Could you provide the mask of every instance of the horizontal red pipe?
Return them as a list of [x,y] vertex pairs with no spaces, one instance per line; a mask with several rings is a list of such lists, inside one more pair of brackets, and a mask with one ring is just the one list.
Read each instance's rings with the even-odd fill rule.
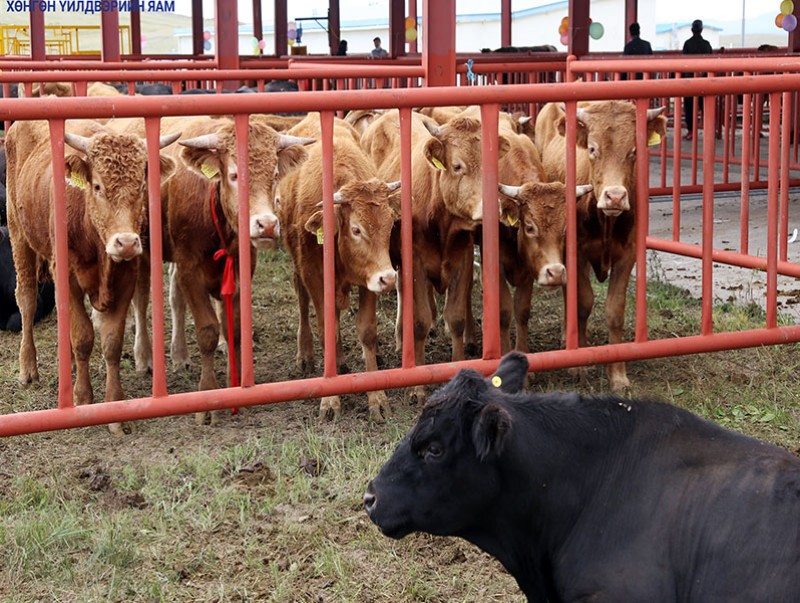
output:
[[[11,414],[0,416],[0,437],[103,424],[116,421],[130,421],[210,410],[258,405],[302,399],[405,387],[443,382],[451,378],[462,368],[470,368],[487,375],[497,367],[499,359],[417,366],[409,369],[392,369],[362,373],[256,385],[249,388],[231,388],[174,394],[162,399],[144,398],[79,406],[65,410],[54,409]],[[763,329],[633,343],[624,343],[599,347],[552,351],[528,355],[530,369],[534,371],[552,370],[598,363],[622,362],[796,342],[800,341],[800,325]]]
[[210,69],[216,66],[216,62],[208,60],[198,61],[194,59],[189,60],[140,61],[142,62],[124,61],[104,62],[96,60],[50,60],[42,61],[16,60],[5,58],[0,61],[0,70],[15,70],[19,69],[48,71],[57,70],[71,70],[69,69],[108,71],[126,69],[144,70],[167,69]]
[[[766,270],[768,259],[714,248],[712,252],[712,258],[714,262],[751,269]],[[647,237],[647,248],[651,249],[699,259],[702,255],[702,249],[699,245],[684,243],[652,237]],[[777,264],[778,274],[800,278],[800,264],[780,261]]]
[[[728,183],[714,183],[714,192],[741,191],[741,182],[730,182]],[[679,190],[681,194],[688,194],[701,193],[703,190],[703,184],[687,184],[680,186]],[[651,197],[656,196],[661,196],[672,195],[674,188],[667,185],[667,187],[653,187],[649,189]],[[764,180],[750,182],[750,190],[759,190],[768,188],[768,182]],[[795,179],[791,181],[793,186],[800,184],[800,181]]]
[[730,57],[717,56],[706,58],[685,57],[664,59],[654,56],[643,59],[587,59],[571,61],[568,68],[574,73],[613,72],[627,72],[632,71],[653,73],[658,72],[742,72],[747,71],[761,73],[768,73],[792,71],[800,71],[800,57]]

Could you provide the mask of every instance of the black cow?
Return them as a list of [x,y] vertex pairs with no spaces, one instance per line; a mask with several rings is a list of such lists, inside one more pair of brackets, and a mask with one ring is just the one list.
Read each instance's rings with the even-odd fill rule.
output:
[[520,392],[528,366],[526,356],[514,352],[503,359],[492,381],[465,369],[429,399],[417,423],[367,489],[363,500],[370,517],[388,537],[398,538],[415,531],[463,537],[499,559],[517,581],[530,602],[617,602],[800,602],[800,459],[787,451],[731,431],[671,405],[611,397],[583,397],[576,394],[529,394]]
[[[9,235],[7,227],[3,226],[0,230],[0,330],[16,332],[21,332],[21,316],[16,303],[15,293],[16,283],[16,275]],[[52,311],[55,305],[54,285],[52,281],[40,283],[37,298],[37,302],[34,322],[38,322]]]

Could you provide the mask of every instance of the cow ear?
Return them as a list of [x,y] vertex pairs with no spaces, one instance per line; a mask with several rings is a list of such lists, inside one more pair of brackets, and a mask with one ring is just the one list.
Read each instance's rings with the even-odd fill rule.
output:
[[501,134],[498,138],[498,159],[503,158],[509,151],[511,147],[509,138]]
[[558,119],[557,124],[557,128],[558,132],[561,136],[565,136],[566,124],[566,117],[562,114]]
[[516,393],[522,391],[529,367],[527,356],[519,352],[511,352],[503,357],[496,371],[489,380],[496,387],[507,393]]
[[282,177],[301,165],[308,157],[308,152],[304,146],[300,144],[293,144],[283,148],[277,153],[278,177]]
[[160,154],[160,173],[161,183],[163,184],[173,176],[175,172],[177,167],[176,162],[171,158]]
[[440,170],[446,170],[446,165],[445,161],[446,157],[445,150],[443,143],[436,138],[430,138],[426,143],[424,147],[424,155],[429,164],[433,167]]
[[666,136],[666,131],[667,121],[666,117],[662,115],[659,115],[654,118],[647,121],[647,140],[649,141],[653,139],[653,134],[658,134],[662,138]]
[[588,147],[588,129],[585,123],[581,120],[577,120],[576,141],[576,146],[584,149]]
[[65,157],[65,178],[67,183],[78,188],[85,189],[91,181],[91,170],[88,164],[80,156],[72,154]]
[[519,226],[520,214],[519,203],[503,195],[499,195],[500,222],[505,225],[513,228]]
[[190,147],[183,147],[180,152],[180,157],[190,170],[212,181],[219,181],[221,177],[222,165],[218,153],[213,150]]
[[510,415],[506,410],[496,403],[488,403],[483,407],[473,423],[472,436],[478,460],[482,461],[491,455],[497,456],[501,454],[512,426],[512,420]]
[[[308,219],[305,224],[305,229],[309,232],[317,235],[320,244],[322,240],[323,216],[323,210],[321,209],[314,212]],[[334,233],[338,234],[338,218],[339,214],[338,207],[335,207],[335,215],[337,219],[334,220]]]

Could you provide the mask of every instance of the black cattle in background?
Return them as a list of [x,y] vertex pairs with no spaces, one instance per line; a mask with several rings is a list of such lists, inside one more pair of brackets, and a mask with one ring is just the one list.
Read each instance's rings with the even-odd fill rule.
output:
[[617,603],[800,602],[800,458],[783,449],[734,432],[668,404],[611,397],[586,397],[568,393],[528,394],[521,391],[528,370],[528,357],[514,352],[503,359],[490,381],[466,368],[430,398],[416,424],[367,488],[363,501],[372,521],[389,537],[400,538],[414,531],[462,537],[499,559],[516,580],[529,601]]
[[[7,227],[3,226],[0,229],[0,330],[16,332],[21,332],[21,316],[16,303],[15,293],[16,283],[16,275],[9,235]],[[54,287],[53,282],[48,281],[39,284],[34,322],[38,322],[52,311],[55,305]]]

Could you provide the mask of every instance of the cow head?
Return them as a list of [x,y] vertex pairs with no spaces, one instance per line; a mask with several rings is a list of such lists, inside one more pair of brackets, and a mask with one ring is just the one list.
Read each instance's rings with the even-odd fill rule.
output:
[[[521,186],[498,185],[502,195],[500,199],[500,220],[504,225],[518,229],[518,248],[521,255],[526,260],[528,268],[536,277],[539,285],[547,288],[566,285],[566,269],[563,262],[565,242],[566,222],[566,193],[565,184],[556,182],[550,183],[529,182]],[[578,185],[575,194],[579,198],[592,190],[592,185]]]
[[[89,137],[65,133],[65,143],[84,155],[68,155],[65,159],[65,176],[69,184],[83,190],[89,218],[105,246],[106,252],[113,261],[129,261],[142,253],[140,234],[143,226],[147,204],[147,153],[145,141],[135,136],[102,132]],[[160,171],[162,184],[175,172],[175,162],[168,157],[160,156]],[[162,149],[176,140],[181,133],[161,136],[159,145]]]
[[[635,105],[626,101],[603,101],[587,103],[577,108],[577,145],[587,151],[590,169],[590,182],[594,187],[598,209],[609,216],[616,216],[631,209],[630,198],[635,182],[636,128]],[[647,139],[652,140],[655,134],[666,136],[666,118],[661,115],[666,107],[647,110]],[[564,136],[566,119],[563,115],[558,122],[558,131]]]
[[[274,201],[278,180],[307,159],[307,152],[303,146],[314,142],[314,139],[279,134],[270,127],[259,123],[250,123],[248,141],[250,236],[252,244],[258,248],[267,248],[272,246],[281,234]],[[226,219],[233,230],[238,231],[239,200],[238,195],[238,160],[235,125],[224,120],[216,132],[179,142],[185,147],[181,152],[181,157],[190,169],[219,184],[221,205]]]
[[[393,225],[398,216],[399,210],[393,202],[398,197],[389,195],[400,186],[400,182],[385,183],[375,179],[364,182],[352,182],[344,186],[334,194],[335,212],[335,227],[338,255],[350,281],[366,287],[372,292],[383,293],[395,288],[397,274],[391,263],[389,255],[389,243]],[[322,233],[322,208],[310,215],[305,225],[306,230],[315,234]]]
[[439,535],[465,535],[485,521],[493,504],[505,494],[500,487],[504,468],[503,453],[513,439],[514,425],[504,394],[518,392],[522,387],[528,367],[526,355],[513,353],[504,357],[494,376],[489,381],[470,369],[461,370],[451,381],[430,397],[417,422],[367,488],[363,503],[371,519],[386,536],[400,538],[416,530]]
[[[467,117],[456,117],[442,126],[436,126],[429,121],[423,121],[432,137],[425,142],[424,155],[431,167],[439,171],[439,187],[445,206],[450,213],[462,219],[476,223],[481,222],[483,214],[482,191],[481,136],[481,121]],[[509,150],[509,140],[501,134],[498,138],[498,156],[501,160]]]

